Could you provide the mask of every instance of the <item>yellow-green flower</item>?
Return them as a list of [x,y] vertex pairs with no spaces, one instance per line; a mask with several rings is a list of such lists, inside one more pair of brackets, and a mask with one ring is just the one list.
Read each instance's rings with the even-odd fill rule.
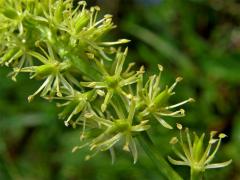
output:
[[74,91],[66,92],[64,97],[57,97],[53,99],[58,99],[61,101],[66,101],[63,103],[58,103],[57,105],[58,107],[62,107],[64,108],[63,111],[59,114],[59,118],[63,119],[67,119],[64,121],[66,126],[67,126],[71,123],[73,127],[76,127],[76,125],[82,125],[81,120],[81,113],[92,108],[90,103],[96,99],[97,95],[103,95],[101,91],[99,90],[92,90],[85,92],[81,92],[76,90],[72,90]]
[[[150,125],[147,125],[148,120],[143,120],[138,123],[139,124],[134,124],[133,121],[135,115],[135,111],[136,105],[135,101],[132,97],[129,109],[128,115],[126,118],[124,114],[123,114],[117,110],[118,112],[118,117],[117,119],[113,119],[111,118],[107,119],[103,117],[100,117],[95,113],[93,111],[86,114],[85,115],[85,120],[83,120],[89,122],[91,121],[96,123],[101,130],[102,127],[103,131],[98,136],[92,139],[88,142],[81,146],[77,146],[72,150],[74,151],[80,148],[87,146],[91,149],[89,150],[94,151],[92,155],[92,156],[96,154],[97,152],[102,151],[110,150],[113,160],[114,160],[113,146],[117,143],[123,141],[123,150],[128,151],[132,153],[134,160],[134,164],[137,160],[138,155],[136,145],[134,138],[134,134],[143,131],[145,131],[150,128]],[[86,157],[89,158],[90,156]]]
[[[204,139],[205,135],[204,132],[200,137],[195,133],[193,133],[194,139],[192,142],[192,134],[190,134],[188,128],[186,128],[185,132],[182,132],[182,125],[178,124],[177,126],[180,131],[180,138],[174,137],[171,139],[170,143],[173,144],[173,149],[176,155],[179,159],[180,160],[176,160],[169,156],[168,158],[171,163],[175,165],[179,165],[188,166],[191,168],[191,173],[198,172],[203,172],[207,169],[220,168],[227,166],[233,161],[231,160],[220,163],[212,163],[213,160],[220,146],[221,142],[222,139],[226,137],[226,135],[222,133],[219,134],[217,138],[215,138],[217,132],[213,130],[210,134],[210,137],[207,145],[205,147],[204,143]],[[180,151],[176,148],[175,147],[176,143],[180,145]],[[215,144],[215,149],[214,147]]]
[[168,102],[170,97],[176,93],[173,91],[178,82],[179,82],[183,79],[180,77],[176,78],[176,81],[170,87],[166,86],[164,89],[160,88],[160,84],[161,74],[164,68],[160,65],[158,65],[159,71],[159,76],[155,75],[151,76],[145,85],[143,87],[143,75],[141,74],[140,73],[137,85],[137,97],[139,97],[138,102],[138,109],[143,111],[138,115],[141,117],[145,117],[151,115],[156,119],[158,120],[160,124],[166,128],[172,129],[172,126],[165,121],[162,117],[165,116],[177,117],[181,117],[185,115],[185,110],[181,109],[174,111],[172,110],[186,103],[194,101],[192,98],[190,98],[186,100],[173,105],[169,105]]
[[125,97],[129,97],[129,93],[128,95],[124,90],[123,87],[130,85],[137,82],[139,73],[140,74],[144,72],[141,71],[135,72],[130,71],[132,66],[132,64],[130,64],[128,68],[124,71],[123,72],[123,68],[124,62],[127,54],[127,50],[126,48],[124,52],[117,51],[115,62],[112,66],[112,71],[109,71],[105,69],[104,64],[101,62],[96,61],[96,62],[103,77],[101,82],[81,82],[80,84],[83,86],[91,88],[98,89],[106,90],[107,91],[103,104],[101,105],[101,109],[104,113],[111,99],[115,92],[116,92],[125,96]]
[[14,71],[16,74],[20,72],[26,72],[31,74],[31,78],[41,79],[40,80],[44,79],[43,83],[37,91],[32,95],[27,98],[30,102],[34,97],[35,96],[40,93],[42,97],[48,98],[56,96],[55,95],[55,94],[60,97],[62,96],[61,88],[67,89],[69,91],[73,91],[73,89],[70,83],[68,82],[72,82],[72,83],[76,82],[75,78],[72,76],[67,72],[64,71],[66,71],[71,67],[71,63],[68,61],[62,61],[55,56],[50,46],[48,46],[48,54],[46,51],[42,49],[44,56],[37,52],[31,51],[27,53],[36,60],[38,60],[41,64],[37,66],[32,66],[21,68],[14,68]]

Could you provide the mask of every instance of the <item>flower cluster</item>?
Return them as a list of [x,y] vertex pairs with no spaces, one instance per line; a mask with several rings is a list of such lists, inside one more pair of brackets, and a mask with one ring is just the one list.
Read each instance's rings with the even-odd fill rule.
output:
[[[113,24],[111,15],[105,15],[102,19],[98,18],[99,7],[95,6],[87,10],[85,1],[79,1],[75,7],[72,0],[47,0],[43,1],[21,0],[0,1],[0,64],[13,67],[12,77],[14,81],[20,72],[29,73],[31,78],[43,81],[42,85],[28,98],[30,102],[37,95],[49,100],[57,100],[57,106],[63,109],[58,118],[64,119],[65,126],[76,128],[80,128],[82,145],[76,146],[73,151],[83,147],[88,147],[92,153],[88,158],[100,151],[110,150],[111,154],[114,160],[114,149],[116,144],[123,144],[123,150],[131,152],[136,163],[137,157],[136,137],[143,131],[148,131],[151,127],[154,118],[165,128],[172,129],[171,125],[162,118],[166,116],[175,117],[181,117],[185,115],[185,111],[180,106],[193,101],[192,97],[171,106],[168,101],[175,93],[173,88],[183,79],[179,76],[175,81],[171,86],[161,87],[161,75],[164,68],[158,64],[159,74],[151,76],[144,82],[144,67],[136,70],[131,62],[126,68],[124,65],[129,48],[122,49],[119,45],[129,42],[126,38],[112,42],[104,41],[104,35],[117,26]],[[193,145],[189,144],[190,150],[187,150],[181,139],[181,145],[186,153],[186,157],[178,153],[183,161],[176,161],[170,158],[171,162],[189,165],[196,162],[201,169],[210,168],[218,165],[208,165],[213,158],[209,154],[212,143],[218,141],[217,150],[223,135],[216,140],[211,136],[211,142],[201,160],[193,154],[199,149],[204,137],[196,137]]]
[[[0,15],[1,37],[1,57],[0,64],[11,65],[20,69],[23,67],[28,67],[36,64],[36,58],[33,54],[39,53],[42,54],[41,49],[38,45],[41,42],[47,43],[56,48],[52,51],[62,58],[61,61],[64,60],[63,56],[67,53],[65,49],[59,47],[59,44],[68,44],[68,51],[77,51],[83,56],[95,56],[110,60],[112,59],[106,54],[113,54],[116,50],[111,46],[130,42],[126,39],[121,39],[115,42],[106,42],[101,40],[106,33],[116,27],[112,22],[112,15],[105,15],[103,19],[98,19],[98,15],[99,7],[92,7],[90,10],[86,9],[86,2],[81,0],[75,8],[73,4],[72,0],[65,1],[61,0],[39,2],[41,1],[30,1],[22,0],[18,1],[12,0],[8,0],[0,3],[1,10]],[[49,46],[42,47],[47,50]],[[14,78],[15,79],[16,74],[14,73]]]

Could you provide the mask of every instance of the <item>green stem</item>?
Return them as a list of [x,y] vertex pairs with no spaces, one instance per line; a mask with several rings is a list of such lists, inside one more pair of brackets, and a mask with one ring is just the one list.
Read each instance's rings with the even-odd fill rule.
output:
[[146,132],[142,132],[138,138],[139,141],[142,147],[146,153],[156,166],[161,174],[167,179],[172,180],[183,180],[178,174],[176,171],[174,171],[167,161],[162,157],[160,152],[158,151],[154,145]]
[[191,178],[189,179],[194,180],[203,180],[203,172],[195,169],[193,168],[191,168],[191,176],[190,174]]

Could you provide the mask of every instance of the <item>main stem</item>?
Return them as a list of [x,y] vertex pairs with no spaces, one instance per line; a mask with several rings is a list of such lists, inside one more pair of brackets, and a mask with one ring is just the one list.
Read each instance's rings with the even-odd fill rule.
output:
[[158,151],[154,145],[146,132],[141,132],[141,134],[137,137],[142,147],[146,153],[152,161],[156,166],[161,173],[166,179],[173,180],[183,180],[176,171],[174,171],[167,161],[162,157],[160,152]]
[[190,180],[203,180],[203,172],[195,169],[193,168],[191,168],[191,172],[190,176],[191,176]]

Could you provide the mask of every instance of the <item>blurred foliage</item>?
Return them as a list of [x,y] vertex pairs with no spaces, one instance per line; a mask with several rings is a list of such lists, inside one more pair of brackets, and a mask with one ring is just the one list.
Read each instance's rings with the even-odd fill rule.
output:
[[[157,71],[157,64],[163,65],[165,69],[163,79],[167,82],[172,82],[176,76],[184,76],[184,81],[177,89],[178,94],[175,98],[176,102],[190,96],[196,99],[195,103],[187,106],[187,116],[178,120],[183,124],[200,133],[215,130],[220,131],[228,135],[216,159],[216,162],[232,158],[233,162],[229,167],[218,170],[211,170],[207,172],[206,179],[212,179],[217,178],[221,180],[229,179],[240,180],[240,158],[239,154],[240,144],[240,9],[240,2],[235,0],[119,0],[100,0],[96,2],[91,1],[92,4],[98,3],[105,13],[113,13],[115,17],[115,23],[119,25],[118,29],[114,30],[111,38],[125,37],[131,39],[128,61],[135,61],[138,66],[145,65],[147,71],[150,75]],[[22,179],[27,180],[35,179],[39,180],[56,179],[99,179],[103,180],[114,179],[162,179],[151,162],[144,153],[140,152],[139,162],[134,166],[128,154],[118,152],[116,164],[111,165],[110,154],[100,154],[88,161],[84,161],[85,151],[71,153],[72,146],[79,142],[78,136],[79,132],[65,127],[57,118],[57,111],[54,103],[48,103],[40,98],[29,104],[25,98],[37,88],[37,82],[28,79],[22,75],[18,79],[17,83],[12,82],[7,76],[8,70],[1,67],[0,75],[0,179]],[[173,134],[178,132],[164,130],[160,128],[151,133],[157,146],[167,154],[171,154],[171,149],[168,143]],[[187,180],[185,173],[189,173],[187,168],[175,167]]]

